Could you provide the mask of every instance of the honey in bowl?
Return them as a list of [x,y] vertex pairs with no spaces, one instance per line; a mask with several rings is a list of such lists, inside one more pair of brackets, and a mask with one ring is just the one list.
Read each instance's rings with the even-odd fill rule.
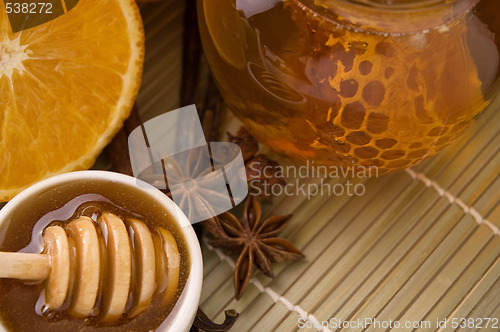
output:
[[[23,281],[12,279],[0,279],[0,320],[8,331],[26,331],[34,328],[40,331],[66,331],[70,330],[91,331],[101,327],[108,331],[147,331],[157,329],[165,320],[181,295],[190,273],[190,259],[183,233],[171,213],[150,197],[139,190],[131,190],[129,185],[98,179],[89,179],[55,186],[37,195],[20,208],[14,209],[8,217],[8,225],[3,224],[0,245],[0,251],[39,254],[53,254],[57,235],[67,239],[70,265],[60,264],[59,268],[69,270],[68,293],[57,301],[58,286],[50,286],[52,275],[41,281]],[[56,260],[64,256],[59,252],[51,258],[51,269],[56,269]],[[40,271],[28,271],[34,274]]]
[[303,161],[312,160],[319,164],[347,167],[378,167],[381,174],[414,165],[439,151],[455,140],[487,105],[493,93],[498,76],[500,28],[497,22],[500,17],[500,6],[496,0],[291,0],[259,1],[237,0],[198,0],[200,31],[208,61],[228,107],[257,139],[276,151]]

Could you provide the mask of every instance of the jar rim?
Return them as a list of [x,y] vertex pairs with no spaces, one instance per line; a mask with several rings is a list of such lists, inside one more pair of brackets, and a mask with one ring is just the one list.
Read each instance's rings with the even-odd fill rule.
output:
[[[472,2],[469,0],[335,0],[335,1],[348,3],[355,4],[376,9],[391,10],[419,10],[431,7],[437,7],[449,5],[453,5],[460,2]],[[335,2],[330,0],[316,0],[315,2],[320,3]]]
[[402,35],[420,33],[427,33],[431,30],[447,30],[449,26],[466,15],[480,0],[291,0],[297,2],[305,10],[311,11],[325,19],[339,26],[357,31],[358,30],[370,33],[379,33],[393,35]]

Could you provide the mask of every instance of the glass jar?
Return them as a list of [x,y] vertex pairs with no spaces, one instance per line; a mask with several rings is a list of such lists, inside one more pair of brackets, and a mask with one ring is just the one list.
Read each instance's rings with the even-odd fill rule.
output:
[[500,1],[493,0],[198,0],[200,32],[207,59],[227,105],[255,137],[275,151],[303,161],[312,160],[317,163],[342,167],[357,166],[375,166],[384,173],[413,165],[434,154],[457,138],[486,106],[492,97],[498,76],[500,33]]

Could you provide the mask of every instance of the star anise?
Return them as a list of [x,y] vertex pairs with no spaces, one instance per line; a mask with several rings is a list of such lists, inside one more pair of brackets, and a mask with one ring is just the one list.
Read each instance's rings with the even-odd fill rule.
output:
[[234,136],[227,132],[228,140],[230,142],[239,145],[241,150],[244,161],[246,162],[254,156],[257,152],[259,148],[258,142],[256,141],[254,137],[250,135],[244,127],[240,127],[236,135]]
[[258,143],[253,136],[248,133],[244,127],[241,127],[235,136],[228,133],[228,141],[239,145],[244,159],[249,190],[252,195],[255,195],[267,201],[271,201],[273,190],[270,190],[275,186],[284,186],[286,183],[279,168],[279,164],[275,161],[270,159],[264,154],[257,154],[259,147]]
[[260,154],[255,156],[246,162],[245,165],[248,187],[250,194],[258,196],[269,202],[272,200],[273,191],[275,191],[274,186],[285,186],[286,183],[281,174],[280,167],[278,163],[270,159],[266,155]]
[[277,236],[285,227],[291,216],[273,216],[265,220],[261,221],[261,207],[256,197],[250,195],[246,202],[241,220],[237,219],[232,213],[226,212],[217,217],[212,218],[204,222],[205,229],[215,237],[208,242],[215,247],[231,250],[239,253],[233,277],[235,288],[235,298],[239,299],[252,278],[253,266],[255,265],[266,275],[273,278],[272,263],[288,260],[297,260],[305,256],[287,240]]
[[[209,216],[222,212],[227,204],[231,207],[229,197],[223,192],[226,190],[225,183],[222,173],[217,173],[212,171],[211,157],[208,150],[204,147],[198,147],[163,159],[161,164],[152,166],[152,172],[140,177],[140,179],[158,188],[164,188],[164,192],[179,206],[191,222],[196,222],[204,219]],[[153,170],[154,166],[159,167],[159,171]]]

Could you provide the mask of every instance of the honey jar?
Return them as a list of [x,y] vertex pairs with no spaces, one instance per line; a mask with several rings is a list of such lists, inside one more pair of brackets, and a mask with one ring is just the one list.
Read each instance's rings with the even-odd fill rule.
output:
[[255,0],[198,0],[199,24],[203,44],[208,61],[228,108],[241,120],[251,134],[275,151],[299,160],[340,167],[377,167],[380,174],[412,166],[433,155],[455,140],[487,106],[495,91],[499,60],[500,5],[497,0]]

